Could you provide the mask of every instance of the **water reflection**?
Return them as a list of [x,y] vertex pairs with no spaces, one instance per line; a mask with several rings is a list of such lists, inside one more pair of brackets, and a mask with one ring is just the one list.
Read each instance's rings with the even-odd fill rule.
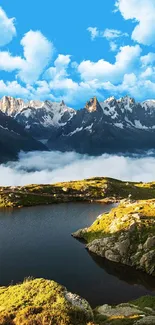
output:
[[155,292],[155,277],[149,275],[144,272],[139,271],[134,269],[133,267],[127,266],[114,262],[112,262],[108,260],[98,256],[95,254],[88,252],[91,257],[96,264],[107,273],[116,277],[120,280],[125,282],[131,285],[139,285],[144,287],[148,290],[153,292],[154,290]]

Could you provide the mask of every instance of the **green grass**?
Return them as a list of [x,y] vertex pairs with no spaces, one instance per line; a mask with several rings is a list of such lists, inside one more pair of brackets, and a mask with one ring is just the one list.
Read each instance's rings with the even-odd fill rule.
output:
[[155,198],[155,183],[141,183],[125,182],[117,180],[110,178],[93,178],[91,179],[87,179],[80,181],[66,182],[54,184],[42,185],[37,185],[19,186],[15,188],[9,187],[0,187],[0,207],[9,207],[28,206],[50,204],[56,203],[85,201],[89,202],[92,201],[113,202],[118,201],[125,198],[129,198],[137,200],[148,199]]
[[148,307],[154,310],[155,312],[155,297],[153,296],[144,296],[140,298],[131,302],[133,304],[139,307],[141,310],[146,311],[145,307]]
[[[108,213],[104,214],[91,225],[86,231],[82,231],[82,236],[87,242],[91,242],[95,239],[97,239],[114,234],[116,235],[123,231],[126,231],[130,225],[134,215],[139,213],[142,217],[141,218],[140,224],[135,227],[135,235],[140,234],[141,238],[140,239],[141,243],[144,243],[148,236],[148,234],[155,234],[155,199],[153,200],[143,200],[137,201],[131,204],[126,202],[121,204],[117,207],[113,209]],[[127,216],[126,221],[123,217]],[[134,232],[133,230],[132,236],[134,236]],[[137,238],[137,242],[138,240],[140,238]],[[113,229],[112,227],[113,224]]]
[[28,280],[21,284],[13,286],[5,287],[0,287],[0,324],[3,325],[73,325],[71,324],[80,325],[84,325],[88,324],[89,320],[88,316],[85,312],[78,308],[73,306],[66,300],[64,296],[64,292],[65,288],[58,284],[53,281],[41,279],[36,279],[34,280]]
[[[66,289],[62,286],[51,280],[39,279],[27,279],[23,283],[6,287],[0,287],[0,325],[133,325],[135,321],[139,319],[138,315],[133,316],[133,318],[121,316],[111,317],[107,317],[103,315],[99,315],[95,309],[94,314],[94,321],[92,321],[86,312],[70,304],[65,298]],[[146,296],[129,303],[136,306],[147,315],[149,315],[149,311],[145,309],[146,306],[155,310],[155,297]]]

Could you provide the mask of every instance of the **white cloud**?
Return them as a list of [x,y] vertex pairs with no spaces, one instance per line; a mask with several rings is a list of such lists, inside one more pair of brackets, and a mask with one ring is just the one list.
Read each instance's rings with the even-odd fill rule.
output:
[[148,55],[142,56],[141,55],[141,59],[140,59],[142,63],[143,67],[144,66],[152,65],[155,61],[155,53],[149,52],[151,53],[146,54]]
[[[145,99],[147,99],[154,98],[155,88],[155,82],[151,81],[148,77],[147,79],[147,74],[142,76],[141,74],[139,75],[134,74],[136,73],[131,73],[129,74],[125,74],[123,79],[122,82],[116,85],[110,82],[106,82],[103,84],[103,88],[109,92],[116,96],[124,94],[128,94],[136,99],[141,101]],[[154,74],[155,76],[155,72],[154,70]]]
[[119,30],[113,29],[109,29],[107,28],[102,34],[101,32],[102,37],[104,37],[109,40],[110,40],[122,37],[124,36],[125,37],[130,36],[126,33],[124,33]]
[[25,87],[22,86],[16,81],[9,82],[11,81],[4,82],[3,80],[0,80],[0,95],[1,97],[5,95],[10,96],[18,97],[29,98],[30,94],[29,90]]
[[57,58],[54,63],[54,67],[49,67],[51,68],[47,69],[44,75],[44,77],[48,80],[59,80],[64,78],[68,76],[67,69],[71,61],[70,55],[65,55],[59,54]]
[[90,32],[91,38],[93,40],[98,37],[100,33],[98,29],[96,28],[98,27],[88,27],[87,30],[88,31]]
[[125,20],[131,19],[135,21],[137,24],[132,33],[132,38],[133,40],[145,45],[151,45],[155,44],[155,30],[154,26],[155,8],[155,1],[153,0],[117,0],[116,2],[116,6],[119,11],[120,11]]
[[[9,95],[21,97],[28,99],[42,99],[40,100],[50,99],[54,101],[58,101],[64,99],[68,105],[81,105],[91,96],[99,96],[99,99],[104,99],[105,89],[110,95],[128,93],[138,99],[144,99],[149,97],[154,97],[155,87],[155,53],[151,52],[142,55],[142,48],[138,45],[130,46],[128,45],[120,47],[121,38],[127,37],[129,35],[117,29],[106,29],[102,32],[96,27],[89,27],[88,30],[92,38],[103,37],[107,39],[109,43],[111,51],[116,52],[115,58],[113,63],[102,58],[96,62],[86,60],[79,63],[72,61],[72,55],[67,55],[59,54],[54,62],[50,61],[55,50],[53,44],[39,31],[30,31],[24,35],[21,41],[23,52],[21,55],[16,56],[6,51],[0,51],[0,70],[10,72],[14,72],[15,77],[15,81],[0,81],[0,95]],[[137,24],[136,28],[140,28],[146,18],[150,27],[151,16],[154,9],[151,5],[151,0],[140,0],[141,7],[138,1],[134,0],[129,1],[123,0],[117,0],[117,8],[122,14],[125,19],[134,19]],[[12,38],[15,33],[14,21],[7,18],[6,14],[0,9],[0,27],[1,25],[1,12],[6,23],[7,20],[9,26],[8,30],[12,30]],[[147,37],[149,41],[152,34]],[[132,36],[136,34],[134,29]],[[0,43],[1,41],[1,29],[0,31]],[[145,36],[142,32],[141,37]]]
[[11,71],[22,69],[24,62],[24,61],[21,57],[17,56],[13,56],[8,52],[3,52],[5,51],[1,52],[0,53],[0,70],[3,70],[9,72],[13,72]]
[[39,31],[30,31],[24,35],[21,41],[21,45],[23,46],[24,58],[20,56],[12,56],[9,52],[3,51],[0,52],[0,70],[8,71],[9,72],[13,71],[17,71],[17,78],[18,78],[27,84],[32,84],[36,82],[44,71],[50,60],[54,51],[54,48],[52,43],[46,39],[44,35]]
[[22,67],[18,74],[19,78],[26,83],[33,83],[38,80],[39,77],[42,73],[48,64],[52,56],[54,49],[53,44],[49,41],[45,37],[40,31],[29,31],[29,32],[25,34],[25,35],[21,41],[21,45],[23,46],[25,59]]
[[9,19],[6,14],[4,10],[0,7],[0,46],[3,46],[9,43],[13,38],[16,34],[16,29],[14,23],[15,19],[13,18]]
[[106,82],[108,81],[116,83],[121,82],[124,75],[124,74],[129,73],[136,67],[139,61],[140,56],[141,52],[141,49],[139,45],[134,45],[136,46],[125,46],[120,48],[120,50],[116,56],[115,63],[113,64],[109,62],[102,59],[96,62],[92,62],[88,60],[86,61],[81,62],[78,68],[79,73],[81,74],[81,78],[86,81],[88,82],[92,80],[96,80],[97,84],[99,82]]
[[118,47],[117,43],[113,41],[109,41],[111,42],[109,43],[111,51],[113,52],[117,51]]
[[109,42],[110,48],[112,52],[116,52],[118,48],[118,44],[117,40],[120,38],[124,37],[128,37],[129,35],[126,33],[122,32],[119,30],[114,29],[110,29],[106,28],[104,32],[101,32],[102,37],[106,38]]
[[70,55],[65,55],[59,54],[57,58],[54,62],[54,66],[49,68],[45,73],[44,76],[44,78],[48,80],[50,89],[56,91],[70,91],[72,92],[78,90],[78,83],[74,82],[71,78],[68,78],[68,74],[67,70],[71,61]]
[[110,48],[110,50],[114,52],[118,49],[118,45],[116,41],[117,40],[120,38],[124,37],[128,37],[129,36],[128,34],[116,29],[111,29],[107,28],[103,31],[98,30],[98,28],[96,27],[90,27],[87,29],[90,33],[92,41],[93,40],[98,37],[106,38],[109,42]]
[[54,183],[60,181],[66,181],[84,179],[97,176],[103,177],[106,176],[124,180],[137,181],[151,181],[155,179],[155,158],[146,154],[145,158],[138,156],[133,158],[114,155],[110,155],[104,154],[98,157],[92,157],[85,155],[81,155],[74,152],[68,152],[64,153],[56,152],[32,152],[28,153],[21,153],[18,162],[10,162],[4,165],[0,165],[0,185],[22,185],[35,183],[38,184]]

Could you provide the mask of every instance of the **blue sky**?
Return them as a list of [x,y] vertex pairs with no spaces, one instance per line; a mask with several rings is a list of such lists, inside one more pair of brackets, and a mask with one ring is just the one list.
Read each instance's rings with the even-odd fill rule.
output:
[[121,97],[127,94],[135,98],[139,101],[155,97],[155,31],[154,27],[155,5],[155,0],[99,0],[95,2],[91,0],[80,0],[76,1],[66,0],[50,1],[52,0],[37,1],[1,0],[0,19],[0,97],[7,95],[24,98],[25,100],[34,99],[58,101],[64,99],[69,106],[81,108],[90,97],[97,96],[100,101],[110,96]]

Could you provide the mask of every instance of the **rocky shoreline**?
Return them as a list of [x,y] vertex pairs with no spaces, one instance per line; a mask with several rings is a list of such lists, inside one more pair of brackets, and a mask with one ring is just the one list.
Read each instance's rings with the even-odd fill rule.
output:
[[114,262],[123,264],[134,267],[139,270],[141,270],[155,277],[155,200],[144,200],[142,201],[137,201],[133,202],[127,201],[120,203],[120,205],[109,212],[98,217],[96,221],[88,228],[82,229],[71,235],[76,238],[83,239],[87,242],[86,247],[89,251],[109,260]]

